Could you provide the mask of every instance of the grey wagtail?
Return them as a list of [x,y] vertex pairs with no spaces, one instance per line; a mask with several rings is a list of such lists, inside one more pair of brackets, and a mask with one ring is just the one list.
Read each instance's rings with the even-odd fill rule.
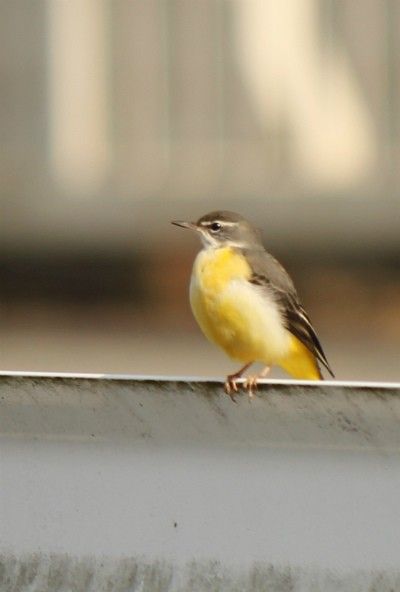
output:
[[273,365],[278,365],[295,378],[313,380],[323,379],[319,365],[321,364],[334,376],[309,317],[302,306],[290,276],[275,258],[264,249],[259,232],[253,225],[240,215],[227,211],[214,211],[202,217],[196,222],[172,221],[173,224],[196,231],[200,236],[203,245],[194,262],[190,286],[190,302],[193,313],[206,338],[219,346],[232,358],[245,365],[237,372],[226,377],[225,390],[232,398],[238,390],[237,382],[253,362],[262,362],[266,367],[257,375],[248,377],[244,385],[251,397],[257,385],[257,380],[266,376]]

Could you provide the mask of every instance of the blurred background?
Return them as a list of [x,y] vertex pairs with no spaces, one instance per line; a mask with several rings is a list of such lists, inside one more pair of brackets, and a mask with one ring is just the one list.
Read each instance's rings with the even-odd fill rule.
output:
[[4,0],[0,5],[0,126],[0,298],[0,367],[4,370],[25,370],[208,375],[224,375],[237,367],[205,340],[191,316],[187,294],[192,261],[199,246],[194,236],[170,225],[170,219],[196,219],[213,208],[238,211],[262,227],[266,245],[292,273],[338,379],[400,380],[400,3],[396,0]]

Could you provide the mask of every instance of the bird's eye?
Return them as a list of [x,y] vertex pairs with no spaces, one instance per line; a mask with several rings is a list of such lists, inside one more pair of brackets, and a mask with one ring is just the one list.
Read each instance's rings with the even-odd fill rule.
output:
[[221,223],[217,222],[213,222],[210,226],[210,228],[212,232],[216,232],[220,231],[222,227]]

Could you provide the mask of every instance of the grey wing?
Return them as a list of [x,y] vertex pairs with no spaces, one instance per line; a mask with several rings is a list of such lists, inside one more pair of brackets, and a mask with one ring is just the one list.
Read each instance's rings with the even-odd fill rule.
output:
[[286,271],[274,257],[265,251],[261,250],[245,250],[244,253],[249,263],[252,270],[252,275],[249,282],[262,286],[272,291],[281,307],[287,324],[287,329],[305,345],[309,351],[315,355],[317,359],[328,371],[333,378],[334,376],[312,324],[300,301],[293,283],[290,277]]

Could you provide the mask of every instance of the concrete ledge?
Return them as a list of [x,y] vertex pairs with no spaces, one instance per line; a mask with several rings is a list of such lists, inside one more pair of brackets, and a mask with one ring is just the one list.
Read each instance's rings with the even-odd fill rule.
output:
[[146,441],[161,444],[266,446],[305,446],[356,450],[361,449],[375,449],[380,452],[400,452],[400,384],[287,381],[268,380],[261,385],[257,397],[250,402],[245,393],[238,395],[236,405],[224,394],[221,382],[216,380],[180,379],[148,377],[53,374],[0,373],[0,437],[29,438],[72,440],[110,440],[135,444]]
[[251,404],[243,394],[235,405],[224,393],[220,381],[121,376],[58,375],[2,372],[0,376],[0,590],[24,592],[82,591],[199,592],[210,590],[236,592],[329,592],[400,591],[400,515],[398,508],[400,485],[400,384],[266,381]]

